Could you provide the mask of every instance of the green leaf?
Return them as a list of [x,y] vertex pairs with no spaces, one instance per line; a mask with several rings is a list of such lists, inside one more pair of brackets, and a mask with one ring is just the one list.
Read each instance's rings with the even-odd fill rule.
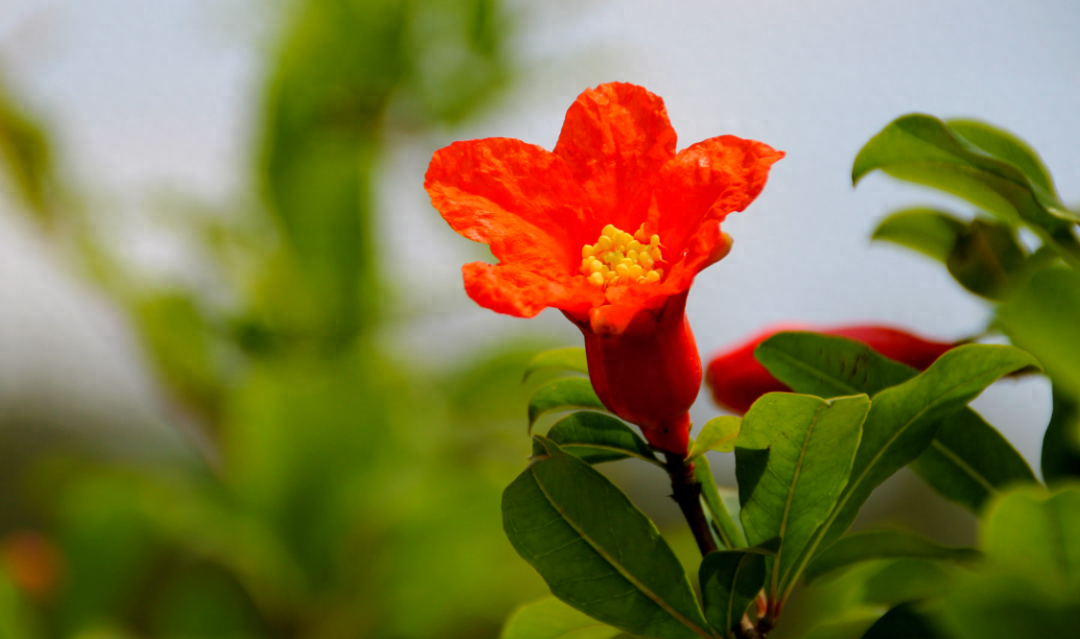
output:
[[[969,408],[962,408],[943,420],[930,447],[911,464],[913,469],[940,494],[978,513],[986,501],[1004,487],[1014,483],[1033,481],[1034,475],[1027,463],[1000,433]],[[915,369],[885,357],[860,342],[840,337],[798,332],[787,332],[775,335],[761,344],[754,353],[774,376],[797,392],[812,394],[827,398],[865,392],[873,397],[884,389],[910,380],[918,374]]]
[[894,177],[939,189],[965,199],[1015,225],[1022,220],[1032,225],[1033,230],[1053,231],[1067,223],[1080,222],[1080,217],[1063,206],[1052,193],[1034,183],[1015,165],[987,154],[949,129],[941,120],[922,114],[909,114],[901,117],[889,124],[862,148],[853,164],[852,179],[855,184],[868,173],[880,169]]
[[891,609],[869,628],[861,639],[944,639],[945,635],[941,634],[924,616],[918,613],[910,603],[901,603]]
[[963,408],[943,420],[930,447],[908,466],[941,495],[979,515],[987,502],[1002,490],[1016,484],[1037,482],[1035,475],[1026,461],[1006,438],[971,408]]
[[943,263],[947,260],[959,235],[967,228],[964,222],[946,213],[931,208],[910,208],[892,213],[881,222],[872,234],[872,240],[888,241],[920,252]]
[[638,635],[668,639],[687,639],[711,636],[681,564],[652,523],[612,483],[586,463],[562,450],[557,444],[537,435],[548,456],[535,460],[503,493],[503,527],[516,551],[540,573],[556,597],[593,618]]
[[766,574],[766,556],[774,556],[780,545],[780,538],[774,538],[754,547],[740,550],[729,550],[709,553],[703,560],[699,569],[699,578],[706,617],[711,627],[724,637],[737,626],[748,607],[762,589]]
[[965,119],[952,119],[946,121],[946,125],[953,131],[981,150],[1015,166],[1023,172],[1032,183],[1052,194],[1056,192],[1051,175],[1039,156],[1026,142],[1006,131],[984,122]]
[[959,233],[946,261],[947,270],[960,284],[973,293],[992,300],[1002,300],[1011,293],[1026,268],[1026,253],[1019,243],[1014,230],[1007,225],[976,219]]
[[595,620],[567,605],[553,597],[550,597],[518,607],[508,618],[499,639],[606,639],[618,635],[621,630]]
[[527,364],[523,377],[523,381],[527,381],[532,374],[541,370],[555,370],[576,372],[588,375],[588,369],[585,350],[582,348],[571,347],[545,351],[537,354]]
[[9,184],[20,198],[28,210],[44,222],[51,223],[56,212],[50,201],[50,191],[56,187],[55,167],[52,156],[52,145],[45,131],[35,119],[16,104],[4,86],[0,86],[0,157],[4,162]]
[[1049,376],[1075,396],[1080,396],[1080,333],[1075,329],[1080,323],[1080,279],[1075,272],[1065,268],[1051,268],[1036,272],[1017,296],[998,308],[998,319],[1013,343],[1035,355],[1044,365]]
[[694,461],[695,477],[702,486],[702,496],[715,525],[715,529],[723,545],[728,548],[743,548],[747,546],[744,533],[727,508],[715,482],[714,476],[707,456],[703,455]]
[[1049,483],[1072,478],[1080,478],[1080,401],[1054,383],[1052,392],[1053,402],[1053,412],[1044,437],[1041,454],[1041,469],[1044,480]]
[[601,410],[607,410],[596,395],[589,380],[581,378],[568,378],[553,381],[543,386],[536,391],[530,400],[528,408],[529,431],[541,416],[552,412],[563,411],[577,408]]
[[[634,457],[663,466],[647,443],[629,427],[619,420],[609,415],[586,411],[571,414],[557,422],[548,432],[547,438],[555,442],[564,450],[591,464]],[[540,455],[545,452],[542,444],[534,441],[534,448]]]
[[810,563],[805,572],[805,579],[807,584],[833,571],[861,562],[879,559],[908,557],[946,560],[966,563],[978,560],[983,555],[979,551],[968,548],[957,548],[940,545],[920,535],[902,530],[892,529],[877,531],[865,532],[844,536]]
[[781,537],[782,543],[773,562],[767,590],[774,601],[798,573],[791,570],[815,531],[828,515],[845,485],[859,444],[862,425],[870,410],[870,399],[865,395],[827,400],[812,396],[787,393],[770,393],[757,400],[745,416],[735,451],[741,506],[740,518],[749,544],[758,544],[774,537]]
[[863,393],[873,396],[885,389],[907,381],[917,373],[914,369],[881,355],[862,342],[842,337],[797,331],[777,333],[760,344],[755,350],[754,355],[774,377],[797,392],[826,398]]
[[1035,364],[1035,360],[1025,352],[1010,346],[970,344],[958,347],[942,355],[929,369],[908,381],[880,392],[874,396],[870,412],[863,426],[863,434],[849,480],[834,509],[808,545],[794,570],[796,576],[815,554],[828,548],[849,528],[859,510],[874,489],[895,472],[918,457],[931,445],[941,419],[962,408],[1000,377]]
[[989,563],[1010,569],[1017,574],[1025,575],[1042,582],[1052,589],[1080,594],[1080,488],[1070,486],[1052,493],[1040,488],[1026,488],[1013,491],[996,502],[990,509],[980,536],[980,545],[986,554]]
[[742,424],[742,418],[735,416],[722,416],[711,419],[704,425],[701,432],[695,441],[689,455],[690,460],[700,457],[710,450],[721,452],[732,452]]

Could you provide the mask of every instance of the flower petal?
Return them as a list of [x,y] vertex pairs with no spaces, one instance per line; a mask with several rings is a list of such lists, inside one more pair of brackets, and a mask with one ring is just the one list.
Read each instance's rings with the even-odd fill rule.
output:
[[581,259],[580,248],[591,239],[584,233],[581,192],[562,160],[540,147],[509,138],[488,138],[454,143],[434,153],[425,178],[425,187],[434,206],[455,231],[472,240],[488,244],[496,258],[505,264],[512,264],[541,275],[566,278],[574,276]]
[[650,211],[650,227],[654,224],[664,243],[665,254],[673,256],[684,255],[685,267],[695,273],[714,261],[717,244],[725,240],[718,226],[728,213],[744,210],[757,196],[765,185],[771,165],[783,157],[784,153],[773,149],[764,143],[728,135],[709,139],[682,150],[662,168],[655,192],[655,206]]
[[582,313],[603,301],[603,293],[598,289],[587,284],[582,276],[556,281],[516,264],[493,265],[475,261],[462,267],[466,292],[477,304],[500,313],[526,318],[534,316],[549,305],[571,312]]
[[624,83],[608,83],[583,92],[568,110],[554,153],[565,161],[571,173],[584,190],[585,200],[592,211],[589,227],[595,239],[604,225],[611,223],[623,230],[633,233],[644,220],[651,183],[662,166],[675,156],[676,134],[669,121],[662,99],[642,87]]

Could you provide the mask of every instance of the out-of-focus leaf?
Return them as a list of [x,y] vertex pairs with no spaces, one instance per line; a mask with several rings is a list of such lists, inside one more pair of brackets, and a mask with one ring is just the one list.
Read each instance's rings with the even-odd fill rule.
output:
[[1052,194],[1057,193],[1049,171],[1033,148],[1021,139],[1002,129],[981,121],[966,119],[951,119],[944,122],[950,129],[981,150],[1015,166],[1023,172],[1031,182]]
[[[401,47],[407,23],[407,3],[390,0],[367,2],[334,0],[302,3],[276,61],[274,78],[269,88],[263,146],[265,190],[271,211],[276,215],[302,271],[305,293],[318,307],[318,315],[306,330],[334,346],[372,325],[378,293],[374,267],[374,246],[371,229],[371,180],[379,149],[377,132],[387,103],[408,68]],[[288,308],[277,308],[273,311],[285,314],[293,312]]]
[[702,428],[701,432],[694,442],[689,455],[689,459],[693,460],[712,450],[720,452],[732,452],[742,424],[742,418],[735,416],[721,416],[709,420]]
[[517,608],[508,619],[499,639],[607,639],[620,634],[620,630],[595,620],[553,597],[549,597]]
[[[549,430],[546,437],[560,446],[564,450],[591,464],[634,457],[663,466],[647,443],[631,429],[619,420],[609,415],[587,411],[579,411],[560,420]],[[534,454],[545,455],[547,451],[539,441],[534,441]]]
[[54,166],[52,162],[50,145],[44,129],[21,109],[16,106],[6,90],[0,85],[0,155],[3,159],[13,189],[22,200],[28,210],[44,222],[51,222],[55,212],[49,201],[49,190],[55,186]]
[[501,3],[494,0],[429,0],[421,3],[408,3],[411,14],[405,41],[410,67],[402,111],[423,121],[432,121],[454,124],[476,111],[509,80],[511,71],[506,46],[513,31],[513,25]]
[[1026,255],[1019,243],[1014,230],[1007,225],[976,219],[958,234],[955,243],[946,260],[948,271],[960,284],[973,293],[992,300],[1003,300],[1017,284],[1018,277],[1025,271]]
[[1080,276],[1068,268],[1050,268],[1035,273],[1017,296],[998,308],[998,319],[1013,343],[1035,355],[1044,365],[1049,376],[1075,396],[1080,396],[1080,331],[1075,330],[1080,323]]
[[920,252],[943,263],[947,260],[960,234],[964,231],[966,223],[946,213],[931,208],[911,208],[892,213],[881,222],[872,234],[872,239],[891,242]]
[[997,379],[1014,371],[1037,364],[1029,354],[1010,346],[970,344],[958,347],[942,355],[929,369],[908,381],[880,392],[874,396],[870,412],[863,426],[863,436],[856,454],[849,481],[829,517],[813,536],[795,569],[797,575],[814,555],[827,549],[849,528],[861,507],[874,489],[895,472],[918,457],[931,445],[941,419],[963,407]]
[[[694,461],[695,477],[702,486],[702,495],[703,499],[716,527],[716,531],[722,544],[728,549],[746,548],[745,534],[726,506],[716,484],[707,455],[702,455]],[[737,502],[737,496],[733,501]]]
[[1041,489],[1026,488],[1013,491],[1001,498],[991,507],[980,535],[980,544],[990,564],[1006,567],[1018,574],[1027,575],[1046,584],[1052,589],[1073,593],[1080,600],[1080,488],[1070,485],[1051,493]]
[[858,533],[845,536],[811,562],[805,572],[805,579],[808,584],[833,571],[861,562],[879,559],[909,557],[946,560],[966,563],[976,561],[982,556],[979,551],[967,548],[958,548],[943,546],[917,534],[897,529]]
[[1053,412],[1043,439],[1041,455],[1041,469],[1044,480],[1049,483],[1053,483],[1071,478],[1080,478],[1080,401],[1054,383],[1052,392],[1053,404]]
[[774,538],[751,548],[711,552],[703,560],[699,569],[699,578],[706,618],[712,628],[722,636],[727,636],[741,620],[749,605],[756,597],[765,583],[766,571],[766,556],[774,556],[780,546],[780,538]]
[[541,370],[556,370],[577,372],[588,375],[588,368],[585,350],[581,348],[572,347],[551,350],[542,352],[534,356],[527,365],[523,377],[523,381],[527,381],[532,374]]
[[190,296],[177,293],[150,298],[142,302],[136,309],[144,342],[173,391],[192,408],[207,418],[215,418],[221,401],[222,383],[221,372],[215,351],[214,335],[210,329],[207,319]]
[[538,389],[531,398],[528,407],[529,431],[541,416],[552,412],[569,410],[576,408],[591,409],[605,411],[605,407],[596,395],[589,380],[581,378],[567,378],[553,381]]
[[[978,513],[985,501],[1010,484],[1034,481],[1034,475],[1027,463],[1004,437],[970,408],[962,408],[943,420],[930,447],[910,465],[936,492]],[[910,380],[918,373],[915,369],[880,355],[864,344],[846,338],[809,333],[789,332],[775,335],[761,344],[755,354],[775,377],[797,392],[833,397],[864,392],[874,396],[885,388]]]
[[1080,217],[1070,211],[1050,192],[1034,183],[1015,165],[987,154],[949,129],[944,122],[924,114],[909,114],[896,119],[870,140],[860,151],[855,160],[852,171],[853,183],[857,184],[866,174],[879,169],[896,178],[936,188],[961,197],[1015,225],[1022,220],[1032,225],[1034,229],[1052,231],[1068,223],[1080,222]]
[[941,633],[922,615],[918,613],[910,603],[902,603],[892,608],[868,629],[861,639],[944,639],[945,635]]
[[612,483],[586,463],[565,452],[549,439],[536,436],[546,449],[547,457],[533,462],[503,493],[504,528],[517,552],[541,574],[556,597],[592,617],[637,635],[676,639],[708,637],[710,633],[682,567],[653,524]]
[[1027,579],[1011,574],[979,575],[962,582],[944,598],[937,602],[935,618],[949,636],[958,639],[1015,639],[1019,637],[1066,637],[1075,635],[1080,614],[1080,599],[1073,594],[1059,591],[1036,578]]
[[[865,395],[826,400],[811,396],[788,393],[770,393],[757,400],[745,416],[735,449],[741,508],[740,516],[749,544],[756,545],[774,537],[782,538],[767,586],[770,600],[783,602],[787,586],[798,577],[798,570],[792,571],[811,537],[833,508],[847,481],[860,439],[862,425],[870,409],[870,399]],[[767,450],[767,455],[755,454]]]

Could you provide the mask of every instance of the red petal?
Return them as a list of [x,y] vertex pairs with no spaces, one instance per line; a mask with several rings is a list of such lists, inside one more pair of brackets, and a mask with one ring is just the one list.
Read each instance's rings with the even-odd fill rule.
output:
[[623,230],[633,234],[644,220],[652,181],[662,166],[675,155],[676,135],[669,121],[662,99],[642,87],[624,83],[608,83],[583,92],[568,110],[554,154],[563,159],[585,193],[585,201],[592,211],[589,229],[595,238],[606,224],[611,223]]
[[582,194],[562,160],[540,147],[509,138],[490,138],[455,143],[436,152],[427,171],[425,185],[433,205],[454,230],[472,240],[489,244],[493,253],[500,261],[548,278],[566,279],[574,276],[581,259],[580,251],[585,242],[596,240],[584,233],[581,208]]
[[728,135],[709,139],[685,149],[663,167],[655,193],[656,207],[650,211],[650,222],[655,224],[670,260],[686,251],[684,267],[692,274],[707,266],[717,244],[723,240],[718,226],[728,213],[744,210],[757,196],[765,185],[771,165],[783,157],[784,153],[773,149],[764,143]]
[[462,267],[466,293],[478,304],[497,312],[519,317],[531,317],[550,306],[577,313],[586,312],[590,307],[603,301],[603,293],[598,289],[587,284],[583,278],[555,281],[514,264],[492,265],[481,262],[473,262]]

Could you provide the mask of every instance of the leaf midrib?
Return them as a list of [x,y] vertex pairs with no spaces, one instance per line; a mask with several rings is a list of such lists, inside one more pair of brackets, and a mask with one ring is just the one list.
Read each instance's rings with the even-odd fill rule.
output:
[[[786,539],[786,530],[795,491],[801,472],[802,466],[810,439],[823,411],[829,407],[824,401],[817,406],[812,420],[808,427],[801,447],[799,456],[788,492],[779,530],[781,540]],[[782,542],[773,563],[770,581],[770,595],[775,595],[779,586],[779,574],[782,554],[785,546]]]
[[978,472],[968,464],[950,448],[941,443],[939,439],[935,437],[930,446],[936,449],[947,458],[954,463],[963,471],[983,487],[991,495],[996,495],[998,492],[997,487],[990,483],[983,474]]
[[[812,542],[802,566],[807,564],[814,551],[852,495],[875,465],[896,440],[901,435],[924,414],[937,405],[943,400],[940,399],[929,404],[919,411],[889,438],[885,445],[880,448],[854,482],[849,482],[829,517],[819,530],[821,531]],[[965,382],[961,382],[940,395],[939,398],[946,397],[957,389],[963,386]],[[782,597],[786,599],[794,585],[794,580],[789,585]],[[796,574],[801,573],[801,566]]]
[[629,573],[606,552],[566,515],[565,510],[559,506],[545,488],[534,470],[530,470],[532,476],[538,487],[549,503],[559,514],[564,521],[591,547],[625,579],[662,609],[697,635],[710,639],[715,639],[715,636],[707,632],[686,618]]

